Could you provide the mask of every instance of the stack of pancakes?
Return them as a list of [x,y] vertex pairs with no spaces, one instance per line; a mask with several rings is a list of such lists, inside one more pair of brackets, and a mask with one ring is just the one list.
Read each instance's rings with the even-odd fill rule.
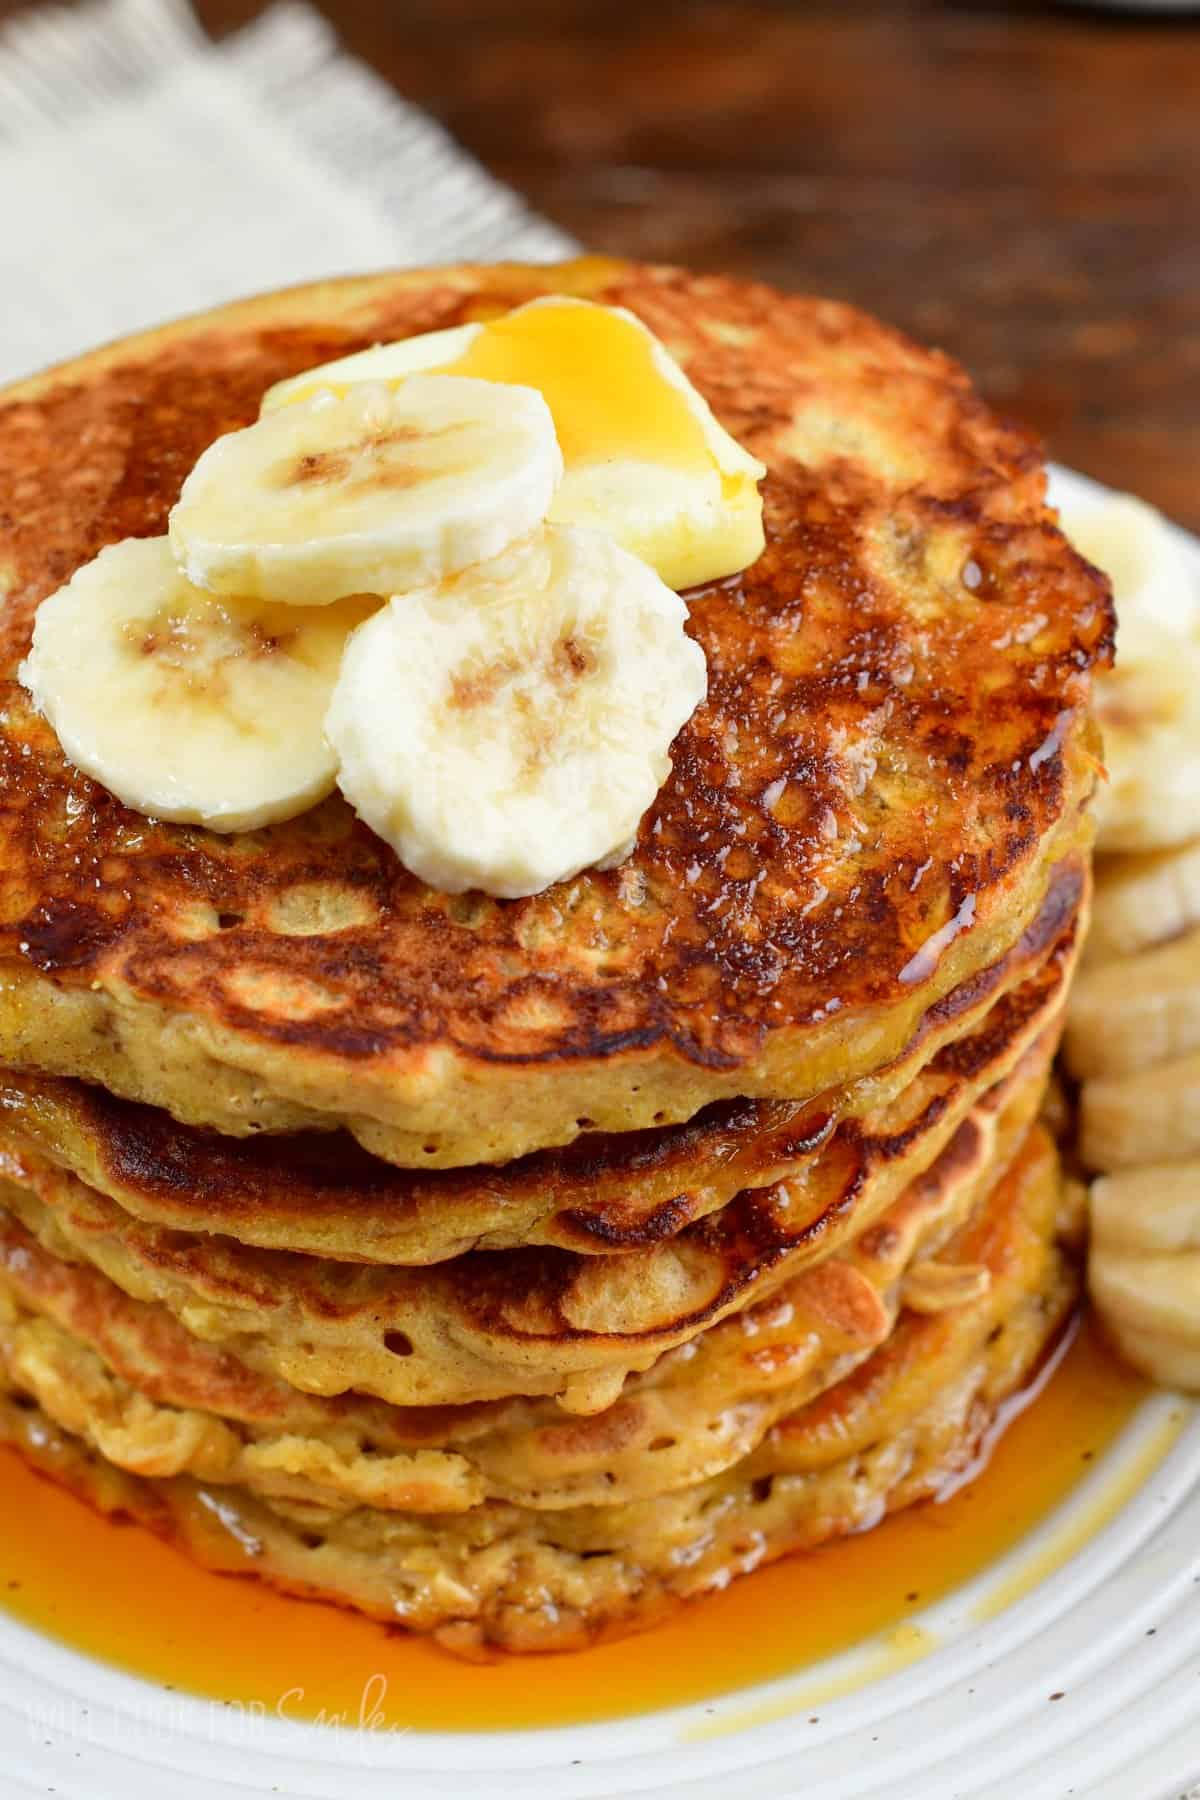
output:
[[[630,1625],[790,1549],[867,1525],[968,1468],[1002,1400],[1025,1383],[1074,1302],[1078,1200],[1037,1117],[1085,912],[1095,747],[1088,684],[1112,637],[1107,587],[1057,533],[1030,445],[982,409],[957,368],[845,307],[726,281],[594,260],[556,270],[466,269],[339,283],[233,307],[103,352],[0,396],[0,566],[5,684],[0,746],[0,1434],[102,1507],[135,1515],[209,1560],[436,1634],[452,1648],[554,1649]],[[517,902],[440,895],[418,884],[337,798],[289,824],[234,838],[139,817],[73,769],[13,678],[38,602],[108,541],[159,532],[191,461],[219,433],[248,421],[271,382],[377,340],[495,315],[540,293],[566,291],[629,307],[662,337],[733,434],[765,462],[766,554],[742,577],[688,595],[711,691],[674,746],[674,767],[627,861]]]

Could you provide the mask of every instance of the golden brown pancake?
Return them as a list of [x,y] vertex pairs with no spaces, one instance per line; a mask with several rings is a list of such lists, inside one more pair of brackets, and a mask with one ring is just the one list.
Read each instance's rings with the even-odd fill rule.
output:
[[1050,1140],[1035,1128],[986,1202],[945,1247],[946,1258],[987,1268],[988,1283],[972,1300],[933,1314],[905,1313],[885,1344],[850,1376],[774,1426],[753,1453],[725,1472],[671,1496],[546,1513],[499,1501],[433,1517],[360,1506],[348,1512],[283,1499],[270,1504],[236,1488],[208,1485],[187,1476],[137,1478],[103,1461],[78,1438],[59,1429],[10,1374],[0,1378],[0,1435],[19,1445],[32,1462],[103,1509],[135,1517],[216,1568],[259,1575],[290,1590],[338,1601],[388,1621],[435,1633],[445,1646],[471,1653],[487,1642],[522,1651],[572,1648],[601,1634],[643,1627],[679,1600],[694,1597],[785,1552],[873,1524],[884,1512],[929,1495],[968,1465],[1000,1402],[1028,1379],[1071,1305],[1077,1286],[1073,1265],[1060,1243],[1079,1229]]
[[156,1109],[124,1101],[83,1083],[0,1072],[0,1136],[62,1167],[142,1221],[182,1231],[216,1233],[262,1248],[282,1248],[346,1260],[412,1265],[444,1260],[471,1250],[546,1244],[587,1255],[645,1251],[729,1203],[739,1192],[794,1178],[844,1121],[880,1111],[949,1043],[977,1028],[993,1005],[1043,965],[1049,949],[1066,951],[1078,932],[1076,913],[1086,902],[1086,868],[1078,855],[1056,867],[1042,908],[1013,948],[930,1009],[900,1056],[875,1074],[809,1102],[736,1101],[715,1103],[687,1124],[620,1136],[591,1133],[561,1150],[538,1152],[513,1164],[456,1171],[402,1172],[369,1156],[347,1133],[234,1139],[180,1124]]
[[494,1497],[541,1509],[649,1498],[715,1475],[757,1447],[772,1424],[843,1378],[889,1336],[901,1304],[927,1314],[976,1299],[989,1278],[981,1264],[963,1266],[938,1254],[995,1177],[997,1120],[978,1108],[932,1166],[871,1226],[841,1251],[631,1379],[615,1404],[588,1419],[566,1419],[551,1401],[514,1400],[473,1406],[396,1408],[354,1393],[327,1399],[303,1394],[191,1336],[165,1308],[132,1300],[97,1270],[50,1256],[14,1219],[0,1213],[0,1343],[13,1378],[61,1426],[131,1473],[159,1477],[186,1473],[214,1483],[240,1485],[267,1498],[309,1502],[335,1510],[366,1504],[387,1510],[451,1513]]
[[[1051,864],[1087,834],[1078,814],[1095,776],[1088,676],[1109,657],[1113,620],[1106,582],[1068,547],[1045,503],[1043,471],[1030,441],[984,409],[959,369],[850,308],[727,279],[594,260],[558,269],[462,268],[334,283],[228,307],[88,356],[0,395],[0,792],[0,1060],[14,1068],[82,1078],[230,1135],[344,1125],[375,1155],[418,1168],[503,1160],[593,1131],[626,1132],[682,1121],[723,1098],[806,1100],[876,1071],[901,1053],[925,1011],[1014,943],[1041,905]],[[690,629],[708,655],[710,695],[674,743],[674,766],[627,861],[516,902],[439,895],[421,886],[338,799],[292,822],[236,838],[146,820],[73,769],[13,678],[38,603],[108,542],[160,532],[194,457],[218,434],[254,418],[263,389],[281,377],[373,342],[500,312],[544,291],[570,291],[629,307],[672,348],[725,425],[765,462],[766,553],[740,578],[689,594]]]
[[[334,283],[233,306],[112,347],[0,395],[0,1055],[0,1436],[101,1507],[130,1513],[207,1560],[432,1633],[451,1648],[558,1649],[647,1623],[667,1606],[791,1549],[870,1524],[964,1469],[1002,1399],[1029,1376],[1071,1304],[1077,1206],[1036,1115],[1087,910],[1088,804],[1096,774],[1089,677],[1111,654],[1111,596],[1057,532],[1033,447],[981,407],[959,369],[848,308],[727,280],[594,259],[555,270],[463,268]],[[707,653],[710,693],[673,745],[673,768],[626,861],[514,902],[430,892],[336,798],[286,825],[229,837],[140,817],[70,766],[15,679],[38,602],[108,542],[159,533],[193,459],[219,433],[250,421],[272,381],[369,343],[495,314],[549,290],[627,305],[667,342],[727,427],[766,462],[764,556],[744,575],[688,594],[689,629]]]
[[165,1304],[195,1336],[228,1349],[251,1367],[310,1393],[331,1395],[354,1389],[402,1406],[456,1404],[513,1395],[558,1395],[572,1412],[598,1412],[616,1398],[627,1375],[775,1290],[786,1278],[822,1260],[871,1223],[944,1149],[968,1115],[1013,1079],[1037,1107],[1058,1036],[1072,948],[1064,944],[1029,981],[997,1003],[975,1033],[945,1047],[892,1105],[844,1125],[794,1179],[743,1193],[719,1211],[645,1253],[585,1258],[550,1249],[474,1253],[430,1269],[387,1269],[249,1248],[227,1239],[175,1232],[133,1219],[107,1197],[30,1152],[0,1142],[0,1204],[57,1257],[92,1263],[135,1299]]

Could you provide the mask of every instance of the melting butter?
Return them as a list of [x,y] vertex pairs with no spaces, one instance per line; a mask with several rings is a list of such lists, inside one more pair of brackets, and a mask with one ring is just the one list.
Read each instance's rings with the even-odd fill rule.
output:
[[675,589],[713,582],[747,568],[763,550],[762,501],[757,487],[766,470],[725,429],[656,336],[631,312],[564,296],[548,296],[485,323],[473,323],[377,347],[281,382],[264,397],[263,411],[302,401],[327,388],[339,392],[363,382],[397,383],[420,371],[536,388],[548,402],[563,454],[566,473],[549,512],[551,522],[601,529],[654,568]]
[[632,318],[616,310],[581,302],[560,301],[521,308],[481,330],[462,354],[438,372],[531,386],[541,391],[551,409],[565,462],[571,464],[622,457],[630,454],[677,469],[706,470],[714,460],[686,390],[674,388],[664,380],[655,358],[655,339]]

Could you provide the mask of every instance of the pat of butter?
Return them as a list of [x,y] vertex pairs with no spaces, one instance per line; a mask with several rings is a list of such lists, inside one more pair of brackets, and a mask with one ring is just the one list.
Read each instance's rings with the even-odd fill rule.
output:
[[470,324],[376,347],[276,384],[263,399],[264,413],[330,388],[340,392],[365,380],[394,383],[422,370],[534,387],[543,393],[553,415],[566,471],[549,515],[552,522],[600,528],[657,570],[662,579],[677,589],[720,579],[746,568],[763,551],[762,502],[757,486],[766,469],[731,437],[661,343],[631,312],[555,295],[529,303],[488,324]]

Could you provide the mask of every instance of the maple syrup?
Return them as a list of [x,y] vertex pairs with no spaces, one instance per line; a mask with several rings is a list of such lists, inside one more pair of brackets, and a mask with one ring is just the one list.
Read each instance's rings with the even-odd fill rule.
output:
[[1085,1321],[1032,1404],[1010,1403],[1008,1422],[979,1474],[945,1499],[904,1510],[869,1532],[775,1564],[685,1608],[650,1632],[576,1653],[475,1664],[455,1662],[427,1642],[322,1604],[286,1598],[256,1581],[206,1572],[141,1528],[109,1522],[31,1471],[9,1450],[0,1451],[0,1601],[15,1616],[76,1648],[158,1684],[299,1719],[357,1722],[367,1695],[376,1727],[457,1730],[546,1726],[607,1719],[708,1698],[788,1673],[884,1633],[899,1646],[922,1640],[912,1616],[984,1569],[1015,1544],[1068,1495],[1094,1458],[1121,1432],[1148,1389],[1110,1355]]
[[629,458],[674,469],[704,472],[712,466],[712,453],[686,391],[664,378],[655,359],[655,341],[633,320],[604,307],[546,303],[493,320],[457,358],[439,368],[438,373],[533,386],[547,398],[565,461]]

